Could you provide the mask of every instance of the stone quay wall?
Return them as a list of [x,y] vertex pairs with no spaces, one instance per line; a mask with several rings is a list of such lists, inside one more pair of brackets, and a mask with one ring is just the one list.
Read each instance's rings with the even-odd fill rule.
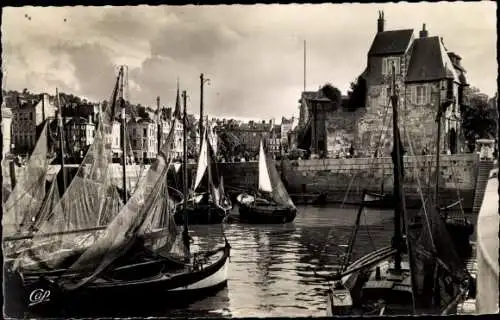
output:
[[[279,172],[283,174],[285,178],[284,183],[291,195],[327,193],[329,202],[344,202],[356,203],[360,201],[363,189],[373,192],[381,192],[383,187],[385,193],[391,193],[393,187],[392,162],[391,157],[381,158],[321,159],[307,160],[293,160],[277,161],[275,164]],[[462,154],[460,155],[442,155],[440,161],[440,192],[442,204],[448,204],[457,200],[459,196],[463,199],[463,208],[469,211],[472,207],[479,161],[477,154]],[[407,197],[411,200],[420,200],[419,184],[424,193],[434,189],[435,163],[435,156],[410,156],[404,157],[405,171],[405,189]],[[258,184],[258,162],[248,162],[244,163],[218,163],[219,172],[223,175],[226,188],[229,192],[237,192],[242,190],[255,189]]]
[[[326,192],[328,201],[333,203],[337,202],[356,203],[360,201],[363,189],[373,192],[381,192],[382,187],[386,193],[391,193],[393,180],[392,173],[393,168],[391,157],[378,158],[324,159],[302,160],[291,160],[277,161],[275,164],[279,172],[284,175],[284,183],[291,195],[312,195]],[[448,204],[455,201],[460,196],[463,200],[463,206],[465,210],[471,210],[475,191],[478,172],[479,159],[477,154],[462,154],[458,155],[442,155],[440,161],[440,192],[442,204]],[[434,189],[435,161],[435,156],[408,156],[404,158],[405,170],[405,189],[408,200],[420,200],[418,188],[419,184],[425,193]],[[235,163],[218,163],[219,173],[224,176],[224,182],[227,192],[234,193],[255,189],[258,184],[258,162],[239,162]],[[149,166],[137,166],[127,166],[127,180],[130,184],[128,188],[132,189],[140,176],[145,173]],[[113,164],[111,168],[113,182],[119,187],[122,183],[122,173],[120,164]],[[188,164],[189,177],[194,177],[196,169],[196,164]],[[49,168],[49,175],[57,173],[60,168],[57,164]],[[4,184],[9,180],[4,174]]]

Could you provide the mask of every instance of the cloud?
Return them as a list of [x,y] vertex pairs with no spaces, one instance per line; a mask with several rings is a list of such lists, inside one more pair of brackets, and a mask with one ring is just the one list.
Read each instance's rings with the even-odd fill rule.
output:
[[[156,105],[156,95],[161,97],[162,104],[170,105],[174,104],[177,81],[179,76],[181,88],[188,91],[190,112],[199,112],[200,73],[204,73],[212,82],[205,87],[205,111],[213,115],[250,117],[266,119],[297,113],[297,101],[303,86],[303,40],[307,40],[307,89],[312,90],[327,82],[339,87],[343,93],[366,66],[366,55],[376,31],[377,10],[385,10],[386,29],[414,28],[416,37],[423,22],[431,35],[441,35],[447,48],[461,55],[471,84],[492,96],[496,90],[496,34],[495,3],[442,3],[427,3],[308,5],[196,6],[76,7],[31,7],[9,8],[3,10],[2,37],[4,70],[7,74],[6,84],[10,90],[28,88],[33,91],[55,91],[54,86],[94,100],[108,99],[113,87],[119,63],[128,65],[129,100],[146,105]],[[32,20],[24,19],[25,14],[31,15]]]

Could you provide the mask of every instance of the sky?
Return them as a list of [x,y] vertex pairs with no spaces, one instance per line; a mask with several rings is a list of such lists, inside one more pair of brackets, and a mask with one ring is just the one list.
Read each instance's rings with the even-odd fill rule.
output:
[[204,107],[209,116],[245,119],[276,119],[279,123],[282,116],[298,116],[298,100],[304,85],[304,40],[306,40],[306,90],[316,90],[327,82],[337,86],[345,95],[351,83],[366,67],[367,53],[376,33],[379,9],[384,11],[386,30],[412,28],[416,37],[424,22],[430,36],[442,36],[447,49],[460,54],[470,83],[491,97],[496,91],[497,66],[496,53],[496,2],[406,3],[298,5],[164,6],[106,7],[4,7],[2,21],[2,69],[4,73],[2,88],[12,90],[27,88],[33,92],[55,92],[56,88],[61,92],[72,93],[96,102],[110,99],[119,65],[128,65],[126,98],[135,103],[156,107],[156,96],[160,97],[161,105],[172,106],[175,100],[177,81],[188,94],[188,112],[198,114],[200,105],[200,72],[211,81],[204,86]]

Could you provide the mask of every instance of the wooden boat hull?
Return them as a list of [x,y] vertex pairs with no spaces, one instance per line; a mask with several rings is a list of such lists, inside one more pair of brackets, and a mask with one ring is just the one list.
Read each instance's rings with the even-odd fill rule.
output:
[[[394,263],[394,256],[395,250],[390,247],[386,247],[370,253],[357,260],[348,267],[347,270],[358,270],[345,276],[335,285],[328,290],[327,297],[327,316],[335,316],[348,314],[353,315],[372,315],[376,316],[387,315],[404,315],[413,314],[412,295],[412,288],[410,270],[406,255],[403,255],[402,266],[402,272],[395,273],[393,274],[389,272]],[[447,314],[453,314],[456,310],[458,302],[447,311]],[[379,268],[380,272],[381,278],[376,279],[376,268]],[[429,310],[418,310],[419,313],[426,314]],[[462,288],[465,292],[469,288]],[[384,300],[380,305],[381,299]],[[465,298],[464,294],[461,298]]]
[[[232,208],[233,207],[222,208],[212,204],[210,205],[204,205],[196,204],[194,205],[189,205],[187,208],[188,221],[190,225],[209,224],[220,224]],[[175,221],[176,225],[183,225],[184,221],[184,212],[182,206],[183,205],[179,205],[175,213]]]
[[470,237],[474,231],[474,225],[468,220],[461,218],[454,219],[449,217],[446,221],[446,228],[450,236],[458,255],[462,258],[469,257],[472,253],[472,246],[470,242]]
[[239,219],[241,222],[257,224],[276,224],[292,222],[295,218],[297,213],[297,209],[283,206],[274,205],[248,204],[242,203],[239,207]]
[[224,247],[216,250],[207,255],[207,261],[197,264],[195,269],[187,270],[184,263],[152,259],[136,266],[126,266],[114,269],[105,276],[96,279],[80,288],[71,291],[57,285],[49,279],[55,279],[56,275],[28,274],[10,272],[10,289],[16,284],[22,288],[16,298],[22,300],[22,309],[38,314],[52,313],[60,308],[84,310],[93,308],[104,303],[106,308],[121,307],[128,304],[137,305],[138,301],[150,302],[160,298],[163,304],[169,301],[177,303],[178,299],[196,299],[209,293],[220,290],[227,284],[230,247],[227,242]]

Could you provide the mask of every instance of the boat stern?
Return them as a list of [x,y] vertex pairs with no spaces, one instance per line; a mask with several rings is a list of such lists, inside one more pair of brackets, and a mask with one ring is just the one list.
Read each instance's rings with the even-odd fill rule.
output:
[[353,306],[353,301],[349,290],[344,286],[343,286],[341,282],[337,282],[334,286],[329,289],[327,293],[327,316],[346,315],[350,314]]

